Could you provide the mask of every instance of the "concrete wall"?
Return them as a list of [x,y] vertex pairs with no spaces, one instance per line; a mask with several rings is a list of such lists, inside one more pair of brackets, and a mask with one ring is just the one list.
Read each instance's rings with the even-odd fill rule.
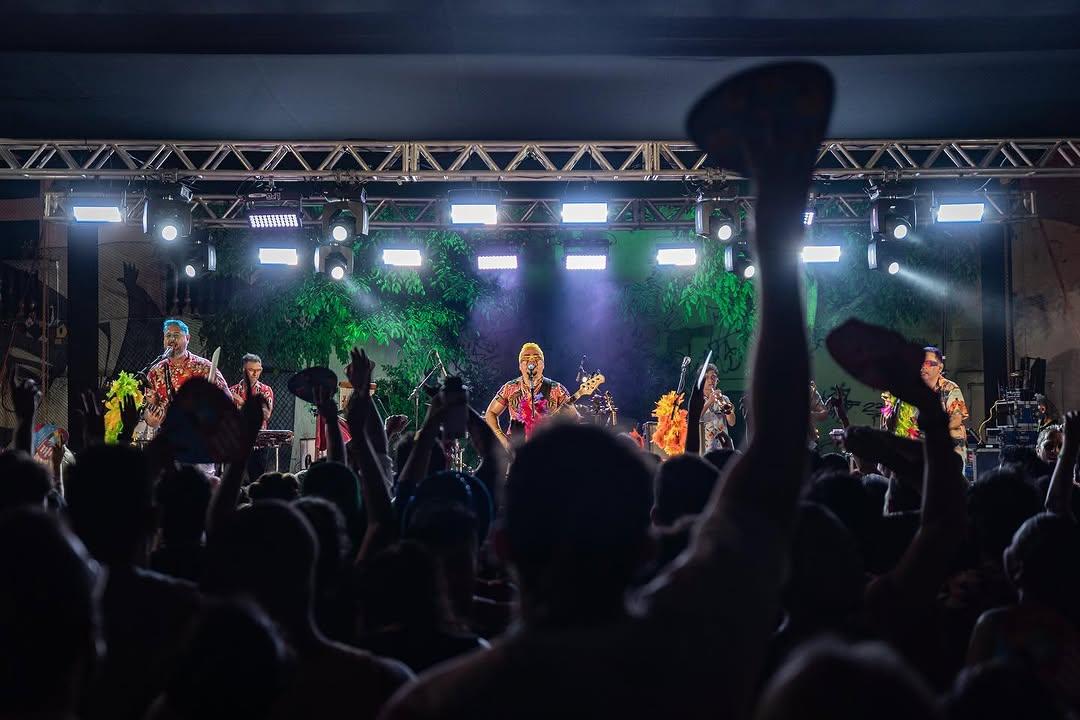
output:
[[1080,226],[1058,220],[1044,220],[1018,227],[1013,239],[1012,254],[1013,359],[1016,364],[1022,356],[1042,357],[1047,360],[1047,396],[1062,411],[1080,408],[1080,321]]

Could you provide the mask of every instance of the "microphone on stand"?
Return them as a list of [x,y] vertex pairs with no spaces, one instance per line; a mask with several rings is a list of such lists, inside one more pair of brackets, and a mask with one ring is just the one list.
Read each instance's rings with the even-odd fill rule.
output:
[[586,354],[583,354],[580,361],[577,375],[575,381],[579,383],[589,375],[584,368],[584,363],[587,358]]
[[444,378],[448,376],[445,366],[436,348],[433,351],[441,373]]

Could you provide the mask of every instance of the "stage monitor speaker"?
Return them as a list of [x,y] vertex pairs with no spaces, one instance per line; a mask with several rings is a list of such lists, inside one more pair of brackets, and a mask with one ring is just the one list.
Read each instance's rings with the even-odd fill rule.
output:
[[1000,448],[976,448],[974,458],[974,478],[977,479],[985,473],[995,469],[1000,465]]

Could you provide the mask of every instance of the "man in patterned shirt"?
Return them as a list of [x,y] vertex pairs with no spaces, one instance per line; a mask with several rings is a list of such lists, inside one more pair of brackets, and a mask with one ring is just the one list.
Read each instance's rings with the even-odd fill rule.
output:
[[[252,395],[263,395],[267,401],[264,407],[262,429],[267,429],[269,417],[272,413],[274,404],[274,394],[271,387],[259,381],[263,370],[261,358],[257,355],[249,353],[243,356],[242,360],[243,374],[250,382]],[[245,382],[242,380],[229,388],[230,392],[237,407],[242,407],[247,398]]]
[[[260,382],[260,378],[263,370],[261,358],[257,355],[250,353],[243,355],[242,361],[243,373],[250,385],[252,395],[262,395],[266,400],[263,410],[263,422],[261,428],[266,430],[274,404],[274,393],[270,386]],[[267,470],[269,448],[256,448],[251,453],[247,467],[248,480],[252,482],[257,479]],[[240,409],[247,400],[247,388],[243,379],[229,388],[236,406]]]
[[[155,428],[160,426],[164,418],[173,395],[191,378],[198,377],[209,379],[212,363],[208,360],[193,354],[188,349],[190,337],[188,326],[182,320],[168,319],[163,324],[163,345],[170,354],[168,358],[157,363],[147,372],[147,383],[146,406],[143,418],[148,426]],[[215,370],[215,374],[211,381],[224,392],[229,393],[227,384],[219,370]]]
[[[504,384],[497,392],[486,410],[485,420],[506,448],[510,449],[510,441],[499,425],[499,417],[506,409],[510,412],[510,434],[529,439],[533,430],[542,419],[556,412],[570,401],[571,395],[563,385],[544,376],[544,354],[536,343],[524,343],[519,353],[519,366],[521,376]],[[580,417],[571,404],[565,412],[572,417]]]
[[963,395],[958,385],[943,376],[943,355],[941,350],[933,345],[924,348],[925,356],[921,371],[922,378],[929,387],[939,393],[942,405],[948,417],[950,435],[958,452],[962,457],[966,457],[966,429],[965,422],[969,415]]

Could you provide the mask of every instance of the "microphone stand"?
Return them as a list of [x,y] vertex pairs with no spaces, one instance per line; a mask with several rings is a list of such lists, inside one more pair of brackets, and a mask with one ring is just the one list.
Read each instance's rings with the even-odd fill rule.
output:
[[419,414],[419,393],[429,380],[439,368],[437,364],[427,373],[416,387],[412,391],[408,399],[414,401],[414,410],[415,414],[414,419],[417,431],[420,427]]

